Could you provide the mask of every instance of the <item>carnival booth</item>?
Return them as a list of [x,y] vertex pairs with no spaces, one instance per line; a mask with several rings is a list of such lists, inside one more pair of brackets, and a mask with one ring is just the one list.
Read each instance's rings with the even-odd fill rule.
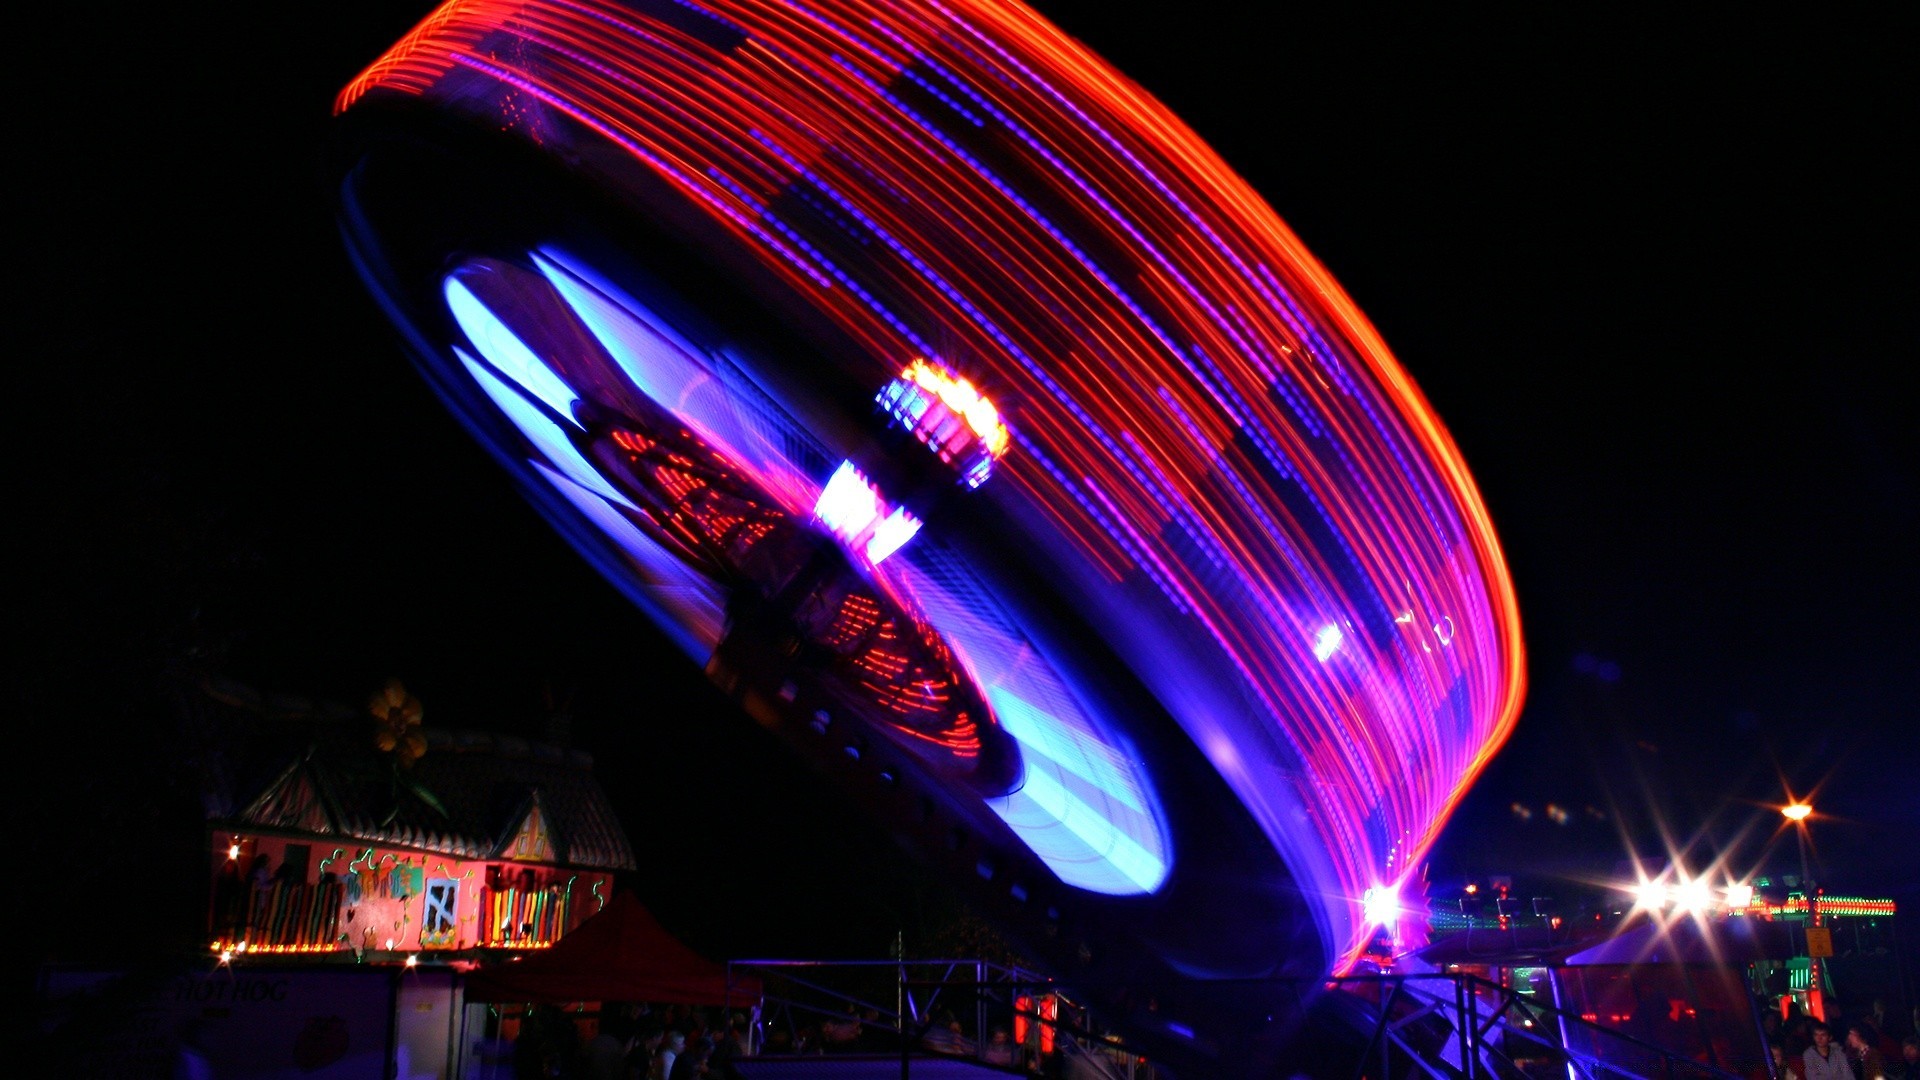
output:
[[481,967],[469,975],[465,992],[468,1003],[666,1002],[701,1006],[754,1007],[762,995],[758,978],[730,974],[726,966],[706,959],[668,933],[631,893],[620,893],[600,912],[547,951]]
[[535,1013],[553,1017],[552,1006],[562,1006],[578,1040],[591,1037],[616,1004],[646,1003],[713,1007],[746,1011],[755,1027],[762,994],[761,981],[704,958],[669,933],[631,893],[620,893],[602,910],[549,950],[488,965],[470,973],[465,981],[459,1075],[479,1080],[511,1074],[514,1041],[524,1036]]

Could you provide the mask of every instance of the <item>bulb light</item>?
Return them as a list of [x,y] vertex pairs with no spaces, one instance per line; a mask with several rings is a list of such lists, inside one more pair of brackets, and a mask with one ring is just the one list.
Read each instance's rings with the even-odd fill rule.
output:
[[1337,626],[1329,625],[1318,631],[1313,648],[1313,654],[1318,661],[1325,663],[1339,647],[1345,636]]
[[851,461],[843,461],[824,486],[814,508],[814,516],[837,536],[849,541],[869,532],[881,515],[880,495]]
[[1365,919],[1368,925],[1391,928],[1398,922],[1399,906],[1397,890],[1389,886],[1376,886],[1365,891],[1362,903]]
[[1682,883],[1674,893],[1674,899],[1676,906],[1696,914],[1706,911],[1711,905],[1711,893],[1706,881],[1696,879]]
[[919,532],[922,523],[903,507],[889,507],[879,491],[851,461],[843,461],[824,486],[814,508],[814,516],[853,551],[863,552],[870,563],[877,565],[903,546]]
[[969,427],[995,458],[1003,456],[1009,446],[1010,436],[994,404],[977,390],[969,380],[938,368],[923,360],[915,360],[901,376],[935,395],[946,408],[964,417]]
[[865,548],[868,560],[876,566],[918,534],[922,523],[902,507],[897,507],[874,527]]
[[962,478],[969,488],[978,488],[990,475],[994,462],[1006,454],[1011,438],[995,404],[968,381],[924,360],[915,360],[900,376],[881,389],[875,401],[940,459],[961,469]]
[[245,941],[221,941],[212,942],[211,948],[215,953],[288,955],[299,954],[316,954],[337,951],[340,946],[332,941],[280,944],[258,944]]

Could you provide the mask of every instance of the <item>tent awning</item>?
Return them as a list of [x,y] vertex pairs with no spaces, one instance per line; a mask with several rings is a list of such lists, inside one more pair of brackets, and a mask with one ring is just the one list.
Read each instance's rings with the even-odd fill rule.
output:
[[743,1006],[755,1004],[763,994],[759,979],[748,976],[729,977],[727,967],[704,958],[668,933],[631,893],[619,893],[603,909],[545,951],[511,961],[484,966],[467,976],[466,999],[475,1002],[639,1001],[699,1005]]

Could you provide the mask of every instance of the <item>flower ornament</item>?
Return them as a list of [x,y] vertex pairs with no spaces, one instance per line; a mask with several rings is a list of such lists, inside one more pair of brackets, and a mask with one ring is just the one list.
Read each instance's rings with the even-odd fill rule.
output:
[[427,742],[421,727],[423,708],[419,699],[407,690],[398,678],[389,678],[370,698],[368,708],[375,720],[374,741],[380,751],[394,753],[398,764],[409,767],[426,752]]

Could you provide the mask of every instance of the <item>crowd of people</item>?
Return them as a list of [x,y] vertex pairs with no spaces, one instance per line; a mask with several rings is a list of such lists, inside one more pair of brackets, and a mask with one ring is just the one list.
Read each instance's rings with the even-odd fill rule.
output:
[[[583,1037],[578,1015],[556,1006],[536,1006],[520,1016],[510,1052],[515,1080],[731,1080],[739,1075],[734,1062],[747,1055],[898,1054],[902,1035],[872,1007],[793,1023],[769,1023],[757,1034],[747,1013],[714,1008],[607,1003],[589,1037]],[[1017,1043],[1008,1024],[990,1024],[985,1043],[977,1042],[949,1010],[926,1015],[908,1037],[918,1051],[979,1059],[1002,1068],[1045,1072],[1046,1056],[1039,1050],[1039,1024],[1027,1026],[1025,1041]]]
[[1843,1018],[1837,1009],[1830,1009],[1827,1022],[1808,1016],[1791,1007],[1786,1014],[1768,1009],[1763,1015],[1763,1027],[1776,1076],[1783,1080],[1920,1080],[1920,1008],[1906,1018],[1888,1014],[1883,1001],[1874,1001],[1872,1008],[1859,1016]]
[[739,1075],[731,1063],[753,1051],[749,1019],[745,1013],[677,1006],[657,1010],[643,1004],[606,1004],[592,1036],[583,1040],[573,1015],[556,1006],[537,1006],[521,1016],[512,1049],[513,1076],[518,1080],[729,1080]]
[[[743,1012],[693,1007],[607,1004],[592,1037],[583,1040],[574,1015],[553,1005],[534,1008],[521,1017],[512,1053],[515,1080],[736,1080],[735,1061],[751,1054],[899,1053],[902,1035],[872,1008],[795,1024],[769,1024],[757,1039],[751,1019]],[[1833,1008],[1826,1022],[1792,1008],[1762,1012],[1763,1033],[1777,1080],[1920,1080],[1920,1008],[1907,1017],[1891,1015],[1877,1000],[1869,1010],[1844,1018]],[[1036,1039],[1042,1024],[1024,1025],[1026,1038],[1017,1041],[1006,1025],[988,1024],[986,1042],[977,1042],[951,1013],[944,1011],[925,1017],[909,1037],[920,1051],[974,1058],[1002,1068],[1050,1072]]]

